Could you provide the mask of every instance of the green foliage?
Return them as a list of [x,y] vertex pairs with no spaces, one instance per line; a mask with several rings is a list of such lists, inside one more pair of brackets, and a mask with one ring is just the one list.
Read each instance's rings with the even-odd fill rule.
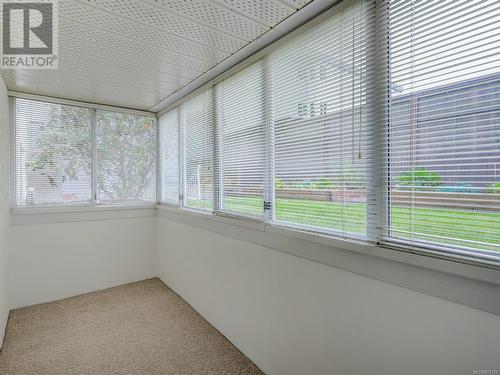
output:
[[293,189],[299,189],[304,190],[313,189],[314,187],[314,182],[310,180],[304,180],[304,181],[288,184],[287,187]]
[[335,184],[333,180],[325,177],[320,177],[322,178],[317,179],[313,185],[312,184],[313,189],[318,189],[322,190],[333,189],[335,186]]
[[[155,131],[152,119],[120,113],[103,111],[98,114],[96,121],[97,137],[96,142],[97,166],[96,175],[98,190],[108,200],[128,199],[141,199],[147,188],[154,178],[155,162]],[[41,129],[40,136],[36,141],[36,148],[26,166],[34,171],[40,171],[42,175],[47,177],[48,181],[52,186],[56,187],[69,180],[77,180],[82,173],[90,180],[91,174],[91,125],[90,112],[82,108],[66,106],[54,106],[50,115],[50,120]]]
[[35,151],[31,155],[30,160],[26,162],[26,167],[34,171],[40,171],[41,175],[46,177],[51,186],[57,187],[68,180],[76,180],[79,172],[83,172],[90,178],[91,129],[90,128],[90,113],[85,109],[77,107],[61,106],[51,107],[50,119],[46,125],[40,126],[39,139],[37,137]]
[[96,119],[97,137],[96,147],[98,164],[97,173],[98,190],[102,192],[108,200],[141,199],[144,193],[154,177],[155,161],[155,134],[154,125],[151,119],[117,112],[100,112]]
[[495,182],[497,183],[492,183],[488,185],[487,192],[487,193],[494,194],[500,194],[500,182]]
[[275,188],[278,189],[283,189],[287,187],[286,185],[283,181],[278,178],[276,178],[275,181]]
[[333,173],[331,177],[327,177],[323,176],[315,179],[309,179],[296,182],[286,183],[278,178],[275,179],[275,187],[278,189],[286,189],[311,190],[333,190],[338,189],[345,185],[346,189],[359,189],[364,188],[365,184],[364,176],[351,168],[346,168],[342,171],[338,170],[337,172]]
[[436,187],[441,185],[441,176],[437,173],[426,169],[422,167],[418,167],[413,170],[403,172],[398,176],[396,180],[398,188],[403,189],[408,189],[413,187],[418,188],[423,188],[427,190],[432,190]]

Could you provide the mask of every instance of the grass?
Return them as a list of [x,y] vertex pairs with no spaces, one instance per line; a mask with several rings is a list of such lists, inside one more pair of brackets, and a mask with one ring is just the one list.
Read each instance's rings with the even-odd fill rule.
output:
[[[391,215],[393,235],[399,238],[408,239],[408,232],[414,232],[414,239],[427,240],[439,243],[454,244],[489,250],[499,250],[500,240],[500,213],[463,210],[417,207],[413,211],[403,206],[394,206],[391,210]],[[321,201],[313,201],[297,199],[285,199],[277,198],[276,203],[276,219],[295,223],[329,228],[356,234],[366,234],[366,203],[345,203]],[[258,197],[227,197],[224,202],[224,207],[226,211],[255,215],[262,215],[262,199]],[[468,241],[482,242],[471,245]]]

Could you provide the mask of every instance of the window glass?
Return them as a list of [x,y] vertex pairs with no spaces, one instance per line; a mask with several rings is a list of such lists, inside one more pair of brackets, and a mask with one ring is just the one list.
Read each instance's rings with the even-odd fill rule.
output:
[[213,179],[214,173],[213,169],[214,137],[212,99],[212,90],[208,90],[191,99],[181,106],[181,120],[184,143],[184,153],[183,157],[184,163],[184,206],[192,208],[213,211],[213,204],[214,200],[213,189]]
[[155,179],[156,160],[155,153],[156,137],[155,122],[152,118],[118,112],[102,111],[97,111],[96,118],[96,167],[97,199],[99,203],[137,203],[155,201],[155,194],[156,190]]
[[91,121],[92,111],[88,109],[21,99],[14,99],[16,124],[15,137],[16,179],[16,206],[28,206],[58,204],[90,203],[91,199]]
[[274,141],[275,220],[330,230],[351,236],[366,236],[367,189],[366,185],[367,165],[370,155],[366,145],[370,119],[367,109],[367,76],[368,46],[366,31],[373,9],[370,2],[358,1],[346,6],[341,3],[340,11],[321,24],[311,29],[270,55]]
[[255,216],[262,216],[263,210],[265,163],[265,150],[263,73],[262,62],[258,62],[222,82],[216,86],[218,154],[219,165],[220,201],[220,210],[233,213]]
[[486,250],[500,250],[500,76],[498,30],[500,19],[498,1],[444,1],[403,3],[388,1],[389,51],[389,162],[389,199],[390,203],[388,237],[412,244],[434,244]]
[[169,203],[178,204],[179,202],[179,123],[178,108],[159,117],[159,127],[160,147],[159,154],[161,170],[161,201]]

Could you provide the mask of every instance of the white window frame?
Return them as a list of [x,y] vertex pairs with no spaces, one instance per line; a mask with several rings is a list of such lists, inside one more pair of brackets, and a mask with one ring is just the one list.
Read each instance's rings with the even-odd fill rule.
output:
[[[127,203],[105,204],[97,202],[97,186],[96,173],[97,169],[96,146],[96,115],[98,110],[123,113],[151,118],[154,121],[155,131],[158,132],[158,123],[156,114],[150,112],[78,101],[17,92],[8,90],[10,113],[11,151],[11,168],[10,179],[11,192],[10,194],[11,212],[15,213],[70,212],[86,211],[89,207],[110,208],[142,208],[153,207],[157,204],[158,194],[152,202],[136,203]],[[55,204],[50,204],[35,206],[17,206],[16,158],[16,126],[15,99],[22,99],[46,103],[77,107],[88,109],[91,111],[91,201],[87,203]],[[157,159],[158,156],[158,137],[156,138],[154,154]],[[158,158],[156,162],[155,170],[158,174]],[[156,180],[156,191],[158,188],[158,177]]]
[[[500,269],[500,257],[488,255],[479,251],[463,249],[455,249],[451,246],[442,247],[438,246],[418,244],[410,247],[396,241],[387,242],[382,240],[387,227],[389,207],[387,202],[388,194],[388,177],[385,168],[387,155],[382,151],[373,153],[373,159],[369,162],[370,168],[368,172],[368,197],[376,203],[367,205],[367,240],[357,239],[353,236],[346,238],[336,231],[323,228],[316,228],[304,225],[275,221],[274,206],[273,171],[267,170],[265,176],[268,180],[265,184],[265,200],[269,199],[271,203],[271,209],[264,213],[264,219],[251,218],[241,214],[221,212],[216,204],[220,198],[214,196],[214,211],[212,217],[222,217],[236,220],[243,225],[261,223],[269,230],[275,228],[281,233],[285,232],[293,236],[297,233],[305,234],[307,238],[328,238],[333,240],[336,246],[350,248],[353,243],[362,243],[389,251],[395,250],[408,254],[415,254],[483,267],[490,269]],[[169,104],[158,112],[158,116],[180,107],[186,101],[206,89],[213,86],[248,66],[260,60],[266,61],[266,57],[281,46],[311,28],[323,22],[342,9],[345,4],[341,2],[254,54],[242,60],[205,83],[192,90],[183,97]],[[376,38],[377,48],[378,70],[384,70],[388,65],[383,44],[388,42],[385,38]],[[366,79],[372,80],[371,85],[381,93],[385,90],[386,80],[382,80],[376,73]],[[379,120],[375,120],[382,130],[388,125],[380,119],[385,118],[383,112],[385,100],[381,98],[384,103],[375,103],[375,109]],[[272,144],[272,131],[266,127],[266,143]],[[214,182],[214,192],[220,192],[220,181],[215,177]],[[187,213],[194,210],[181,206],[179,210]],[[217,127],[217,117],[214,113],[214,133]],[[264,105],[266,109],[269,105],[269,100],[265,100]],[[158,202],[160,206],[169,206],[168,203]],[[384,137],[385,131],[380,131],[376,133]],[[204,212],[202,217],[207,217],[210,212]],[[266,119],[272,114],[266,110]],[[215,89],[212,93],[215,103]],[[372,146],[378,144],[378,140],[373,142]],[[274,156],[271,149],[269,157]],[[264,75],[268,70],[264,66]],[[214,163],[217,163],[217,157],[214,157]]]

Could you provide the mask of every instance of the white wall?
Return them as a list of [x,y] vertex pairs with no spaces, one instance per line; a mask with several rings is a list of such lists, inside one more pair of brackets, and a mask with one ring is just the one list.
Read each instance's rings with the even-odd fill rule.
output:
[[9,176],[10,162],[9,156],[10,152],[9,117],[7,90],[2,78],[0,76],[0,349],[2,344],[9,311],[7,289],[8,291],[8,271],[7,267],[8,259],[8,239],[10,218],[9,211],[9,191],[10,181]]
[[9,291],[10,307],[15,308],[55,300],[148,278],[155,277],[155,227],[156,217],[143,217],[41,224],[15,225],[11,226],[11,243],[9,257]]
[[500,369],[500,316],[477,310],[287,254],[158,217],[158,271],[159,277],[188,302],[268,374],[369,374],[373,375],[472,374],[473,370]]

